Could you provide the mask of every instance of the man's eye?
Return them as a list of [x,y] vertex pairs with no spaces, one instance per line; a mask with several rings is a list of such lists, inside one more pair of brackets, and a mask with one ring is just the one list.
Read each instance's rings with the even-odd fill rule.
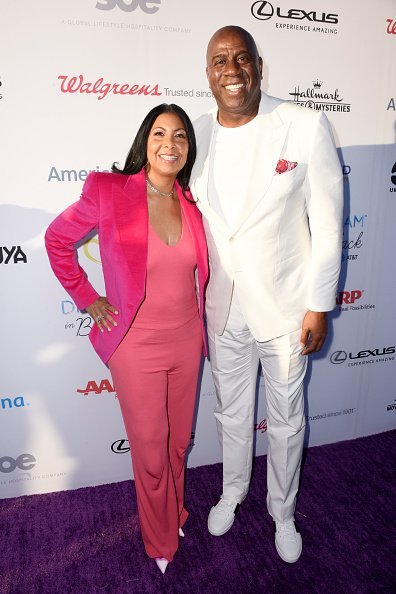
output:
[[226,62],[225,61],[224,59],[220,59],[216,60],[214,64],[215,66],[222,65]]

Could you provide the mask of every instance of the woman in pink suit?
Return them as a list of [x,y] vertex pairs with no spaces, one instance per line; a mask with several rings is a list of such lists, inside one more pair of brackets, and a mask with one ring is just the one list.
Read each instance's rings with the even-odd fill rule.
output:
[[[206,242],[200,214],[189,193],[188,184],[196,153],[194,130],[186,113],[179,106],[163,104],[149,111],[138,132],[122,170],[113,165],[112,173],[91,173],[85,182],[80,200],[70,206],[55,219],[46,232],[46,246],[53,271],[80,309],[86,309],[96,323],[90,334],[91,341],[98,354],[110,369],[120,405],[131,449],[139,515],[143,540],[148,556],[154,558],[163,573],[177,550],[179,536],[184,536],[182,529],[188,515],[184,505],[184,459],[190,438],[198,374],[202,350],[206,351],[203,321],[204,291],[208,275]],[[76,257],[75,244],[96,227],[98,233],[106,296],[100,296],[89,282]]]

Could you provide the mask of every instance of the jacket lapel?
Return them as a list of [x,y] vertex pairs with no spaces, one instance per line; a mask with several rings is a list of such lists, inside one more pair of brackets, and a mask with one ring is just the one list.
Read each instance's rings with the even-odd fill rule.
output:
[[[208,269],[207,250],[205,234],[203,228],[200,212],[194,204],[188,202],[184,197],[181,189],[178,183],[176,181],[176,188],[183,214],[187,223],[194,242],[196,254],[198,271],[200,276],[199,280],[202,287],[203,287],[208,275]],[[187,193],[187,197],[192,196]]]
[[214,133],[217,115],[217,108],[205,115],[205,120],[197,132],[199,141],[197,162],[192,173],[193,180],[192,185],[194,196],[197,200],[197,204],[203,215],[209,220],[211,225],[215,224],[223,234],[228,237],[235,235],[263,200],[272,183],[277,162],[281,155],[288,131],[288,127],[284,123],[276,109],[278,103],[264,93],[262,93],[258,114],[259,124],[254,155],[254,169],[250,181],[247,195],[248,199],[234,228],[230,229],[227,224],[210,205],[208,194],[208,186],[210,154],[214,138]]
[[145,176],[144,169],[137,174],[126,176],[126,182],[124,186],[118,183],[113,183],[112,192],[115,222],[118,232],[120,247],[125,257],[132,279],[134,280],[135,286],[144,291],[147,262],[148,236],[148,210],[146,196]]
[[208,194],[208,190],[210,155],[215,135],[215,127],[217,119],[217,107],[204,116],[204,120],[197,131],[198,148],[196,161],[192,171],[191,180],[191,186],[194,197],[197,201],[197,205],[203,216],[218,227],[223,234],[230,236],[231,232],[226,222],[210,205]]
[[261,204],[269,190],[274,179],[276,166],[279,159],[282,153],[287,136],[289,126],[285,125],[276,110],[269,113],[262,111],[258,114],[259,122],[258,133],[256,139],[256,145],[254,153],[254,166],[249,184],[247,196],[247,202],[234,228],[232,229],[233,235],[237,233],[248,219],[252,216],[257,207]]

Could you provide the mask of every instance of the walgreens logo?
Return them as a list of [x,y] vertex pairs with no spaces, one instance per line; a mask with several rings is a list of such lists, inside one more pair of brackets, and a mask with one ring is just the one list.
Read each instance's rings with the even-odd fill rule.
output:
[[60,87],[61,93],[70,93],[91,94],[96,95],[98,100],[103,100],[108,94],[119,95],[144,95],[161,96],[162,94],[159,90],[158,85],[111,82],[106,82],[102,77],[93,82],[85,80],[83,74],[77,76],[63,75],[59,75],[57,79],[61,81]]
[[387,26],[386,30],[388,34],[391,34],[396,35],[396,20],[389,18],[390,19],[386,19]]

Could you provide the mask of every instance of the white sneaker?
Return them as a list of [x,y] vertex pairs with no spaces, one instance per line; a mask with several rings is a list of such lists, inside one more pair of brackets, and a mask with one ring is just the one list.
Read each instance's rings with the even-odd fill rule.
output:
[[275,541],[276,550],[283,561],[290,563],[296,562],[300,557],[302,550],[302,540],[301,536],[296,530],[293,517],[291,519],[285,522],[275,522],[276,526]]
[[211,508],[208,519],[208,529],[210,533],[215,536],[220,536],[226,533],[231,527],[235,518],[235,511],[238,505],[235,501],[228,501],[222,498],[221,498],[218,504]]
[[155,560],[156,563],[162,573],[163,574],[164,574],[166,570],[169,563],[167,559],[162,557],[156,557]]

